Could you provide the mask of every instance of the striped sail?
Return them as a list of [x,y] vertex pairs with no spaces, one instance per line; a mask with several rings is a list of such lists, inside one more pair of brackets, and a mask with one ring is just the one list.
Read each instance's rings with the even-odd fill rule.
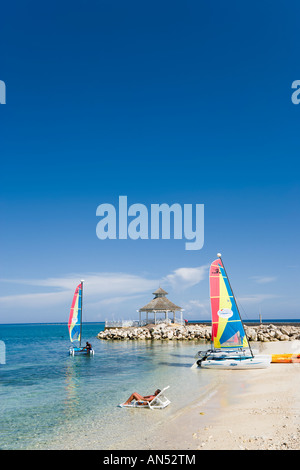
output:
[[68,325],[70,338],[71,342],[76,341],[80,341],[80,328],[82,312],[82,284],[80,283],[76,288],[71,306],[69,320]]
[[231,288],[221,259],[217,259],[211,264],[210,271],[210,289],[212,320],[212,340],[215,348],[234,348],[249,347],[245,332]]

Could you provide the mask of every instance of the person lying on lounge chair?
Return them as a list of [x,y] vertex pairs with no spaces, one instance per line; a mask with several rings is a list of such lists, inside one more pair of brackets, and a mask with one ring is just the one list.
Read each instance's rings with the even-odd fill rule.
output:
[[144,396],[142,396],[138,393],[134,392],[124,403],[124,405],[128,405],[129,404],[134,400],[136,400],[140,406],[148,403],[152,401],[161,391],[162,390],[158,389],[154,392],[154,395]]

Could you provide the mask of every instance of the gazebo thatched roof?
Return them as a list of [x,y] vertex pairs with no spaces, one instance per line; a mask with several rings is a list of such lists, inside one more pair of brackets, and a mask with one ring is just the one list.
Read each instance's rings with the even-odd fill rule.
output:
[[166,295],[169,293],[167,292],[163,289],[160,286],[154,293],[153,291],[153,295],[155,295],[157,297],[161,296]]
[[161,288],[161,287],[154,292],[152,293],[156,296],[150,302],[143,307],[139,309],[140,312],[161,311],[173,311],[182,310],[182,308],[176,305],[164,296],[168,293]]

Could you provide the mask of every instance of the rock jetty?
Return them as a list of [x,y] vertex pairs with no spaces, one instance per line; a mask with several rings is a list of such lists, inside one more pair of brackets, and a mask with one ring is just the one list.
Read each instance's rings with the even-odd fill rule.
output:
[[[161,323],[156,325],[147,325],[143,327],[112,328],[106,329],[98,333],[97,338],[104,340],[190,340],[202,340],[211,341],[211,326],[200,324],[182,326],[178,325],[169,325],[165,323]],[[249,341],[267,342],[274,341],[283,341],[300,340],[300,326],[283,325],[277,326],[270,324],[269,325],[245,326],[245,331]]]

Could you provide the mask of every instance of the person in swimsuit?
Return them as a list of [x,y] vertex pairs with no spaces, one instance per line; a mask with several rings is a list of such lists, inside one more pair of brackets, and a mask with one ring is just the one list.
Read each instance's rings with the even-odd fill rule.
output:
[[157,389],[154,393],[153,395],[143,396],[136,392],[133,393],[124,403],[124,405],[128,405],[129,404],[134,400],[135,400],[140,403],[137,404],[146,404],[152,401],[161,391],[160,389]]
[[86,351],[89,352],[92,350],[92,345],[88,342],[86,342],[86,345],[84,349],[88,350]]

